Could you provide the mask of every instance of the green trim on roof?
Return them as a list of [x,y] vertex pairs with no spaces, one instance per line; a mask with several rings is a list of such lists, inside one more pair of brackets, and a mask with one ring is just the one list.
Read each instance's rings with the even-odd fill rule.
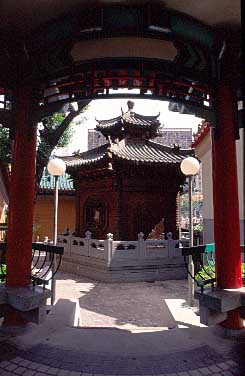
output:
[[[38,189],[45,190],[54,190],[55,186],[55,181],[54,176],[50,175],[45,167],[43,174],[40,184],[40,188]],[[65,174],[59,177],[59,191],[74,191],[73,181],[69,174],[65,173]]]

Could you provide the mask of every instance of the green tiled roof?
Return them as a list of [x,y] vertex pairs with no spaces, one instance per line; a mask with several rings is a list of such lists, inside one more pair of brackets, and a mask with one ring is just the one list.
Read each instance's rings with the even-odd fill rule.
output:
[[[47,170],[45,167],[41,181],[39,190],[44,191],[49,191],[54,190],[55,186],[55,181],[54,176],[50,175]],[[65,173],[65,174],[59,177],[59,191],[64,192],[70,192],[74,191],[73,182],[69,174]]]

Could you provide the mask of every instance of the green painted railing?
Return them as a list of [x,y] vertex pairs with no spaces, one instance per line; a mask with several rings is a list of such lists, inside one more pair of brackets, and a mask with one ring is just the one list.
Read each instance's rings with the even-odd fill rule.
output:
[[[203,292],[203,288],[206,286],[214,285],[216,281],[215,272],[215,243],[208,243],[210,244],[201,245],[190,247],[183,248],[182,252],[187,270],[188,274],[195,280],[197,284]],[[188,261],[187,256],[192,256],[193,261],[194,265],[194,275],[191,275],[188,269]],[[242,263],[242,277],[245,278],[245,263]],[[245,245],[241,244],[241,252],[245,254]]]

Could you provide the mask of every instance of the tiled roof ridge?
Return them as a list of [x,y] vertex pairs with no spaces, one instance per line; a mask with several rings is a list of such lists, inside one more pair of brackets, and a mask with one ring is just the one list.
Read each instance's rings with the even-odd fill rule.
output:
[[118,144],[113,146],[112,151],[115,158],[130,160],[131,162],[156,163],[176,163],[181,161],[184,157],[189,156],[194,154],[194,151],[191,149],[178,149],[174,147],[168,147],[158,143],[150,141],[146,141],[145,143],[141,143],[131,141],[127,142],[121,142]]
[[62,158],[66,164],[69,171],[70,172],[75,169],[83,165],[93,164],[106,158],[110,158],[111,150],[111,144],[107,143],[96,148],[85,151],[76,155],[63,157]]
[[78,160],[78,162],[81,158],[90,157],[92,153],[96,151],[96,152],[105,150],[105,153],[109,146],[110,148],[110,143],[107,143],[93,149],[87,150],[83,152],[79,153],[76,153],[72,155],[66,156],[62,156],[58,158],[62,159],[68,166],[70,161],[73,162],[74,160]]
[[185,156],[194,155],[193,149],[182,149],[178,147],[174,147],[166,146],[150,140],[145,140],[145,142],[136,142],[133,140],[129,140],[123,139],[117,143],[105,144],[98,148],[93,149],[83,153],[78,156],[74,160],[67,164],[68,171],[72,172],[72,170],[88,165],[93,165],[103,160],[112,163],[113,159],[129,160],[132,162],[155,163],[176,163],[181,161]]
[[113,118],[101,120],[98,119],[94,119],[100,124],[98,125],[103,125],[109,123],[107,122],[114,123],[118,121],[118,122],[122,119],[129,117],[131,115],[138,119],[153,121],[158,119],[157,118],[160,116],[160,112],[156,115],[145,115],[139,114],[133,111],[128,111],[123,114]]
[[187,149],[181,148],[178,146],[173,146],[173,147],[166,145],[164,145],[155,141],[151,140],[147,140],[147,142],[151,145],[156,147],[162,150],[163,151],[169,152],[174,151],[177,153],[179,152],[181,154],[190,153],[192,149],[191,148]]
[[102,125],[103,127],[103,125],[108,123],[109,122],[113,122],[115,123],[120,121],[122,117],[120,114],[119,116],[109,119],[100,120],[96,118],[95,119],[98,124],[98,125]]
[[105,143],[107,144],[104,144],[95,148],[85,151],[79,154],[81,155],[79,155],[80,157],[85,156],[91,154],[92,154],[92,152],[96,150],[97,151],[103,151],[105,149],[106,151],[109,146],[110,148],[110,143]]
[[145,115],[139,114],[133,111],[129,111],[125,113],[121,116],[123,119],[132,116],[136,118],[136,119],[152,121],[156,121],[159,116],[160,116],[160,112],[156,115]]

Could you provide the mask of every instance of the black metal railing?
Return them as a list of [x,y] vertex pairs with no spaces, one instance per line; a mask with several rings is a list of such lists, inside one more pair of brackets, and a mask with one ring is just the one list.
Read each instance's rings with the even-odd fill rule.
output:
[[[182,254],[184,258],[184,263],[188,274],[196,283],[199,288],[200,286],[202,293],[205,286],[210,286],[214,287],[216,280],[214,273],[216,272],[208,266],[208,262],[209,262],[211,266],[211,262],[209,260],[207,263],[208,252],[208,248],[210,251],[209,245],[197,245],[199,246],[187,247],[182,248]],[[189,267],[189,258],[191,255],[194,266],[194,275],[190,272]],[[203,261],[206,260],[206,264],[205,261]]]
[[[59,269],[64,251],[64,247],[60,246],[56,246],[48,244],[42,243],[32,243],[32,261],[31,274],[30,278],[34,287],[36,285],[42,285],[44,289],[54,277]],[[6,266],[6,258],[7,248],[6,243],[0,243],[0,282],[5,282],[7,273]]]
[[0,282],[4,282],[6,278],[6,243],[0,243]]
[[[210,286],[214,287],[216,282],[215,269],[215,243],[210,243],[212,244],[201,245],[190,247],[184,247],[182,250],[182,254],[184,258],[184,261],[187,272],[194,281],[196,282],[197,286],[201,288],[201,292],[203,292],[205,286]],[[191,273],[189,269],[189,257],[191,255],[194,266],[194,274]],[[241,253],[245,254],[245,245],[241,245]],[[242,266],[242,275],[244,279],[244,275],[245,268]]]
[[6,241],[6,237],[8,228],[8,225],[3,223],[0,223],[0,242],[4,242]]

